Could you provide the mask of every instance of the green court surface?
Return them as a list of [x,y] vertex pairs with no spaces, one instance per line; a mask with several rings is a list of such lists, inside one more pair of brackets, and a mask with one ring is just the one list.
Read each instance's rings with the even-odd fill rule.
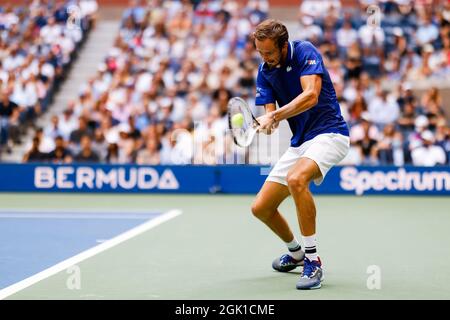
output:
[[[250,213],[253,196],[207,195],[169,195],[13,194],[0,194],[0,209],[63,209],[68,210],[97,209],[167,211],[179,208],[183,213],[112,248],[79,262],[81,289],[69,289],[67,285],[68,273],[64,270],[10,295],[7,299],[180,299],[196,300],[237,299],[266,300],[295,299],[450,299],[450,197],[378,197],[324,196],[316,197],[318,224],[318,250],[324,264],[325,281],[321,290],[297,291],[295,286],[300,270],[283,274],[271,270],[271,262],[275,257],[285,252],[284,244]],[[289,197],[282,205],[280,210],[292,224],[295,234],[299,234],[293,202]],[[380,288],[368,288],[368,283],[380,283]]]

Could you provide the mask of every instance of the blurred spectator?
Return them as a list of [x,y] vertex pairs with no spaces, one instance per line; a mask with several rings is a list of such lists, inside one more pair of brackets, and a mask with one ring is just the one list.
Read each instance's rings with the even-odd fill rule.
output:
[[27,152],[25,154],[22,161],[25,162],[40,162],[45,161],[47,157],[45,153],[42,153],[39,149],[40,141],[39,137],[35,136],[32,140],[32,142],[31,146]]
[[71,143],[79,145],[81,142],[82,137],[88,135],[91,139],[93,136],[92,130],[88,127],[88,123],[86,118],[83,116],[79,116],[78,128],[71,132],[70,137],[69,139]]
[[355,99],[353,103],[350,107],[349,114],[350,112],[350,117],[349,121],[350,125],[352,125],[360,121],[363,113],[368,111],[367,110],[367,104],[364,98],[361,94],[358,94]]
[[394,165],[401,166],[404,164],[403,145],[402,137],[401,133],[395,130],[395,125],[392,123],[385,125],[382,135],[376,145],[376,149],[378,161],[380,165]]
[[89,135],[83,135],[80,142],[81,146],[81,150],[73,159],[77,162],[84,162],[95,163],[100,161],[99,157],[92,149],[92,143],[91,139]]
[[80,8],[81,14],[82,17],[86,17],[88,22],[89,23],[91,28],[94,28],[97,20],[98,19],[97,14],[98,8],[98,4],[96,0],[79,0],[78,4]]
[[430,15],[425,11],[418,11],[422,13],[419,20],[419,25],[416,34],[416,42],[418,46],[423,46],[427,44],[431,44],[438,38],[439,34],[439,30],[437,26],[433,23]]
[[431,87],[422,97],[422,102],[423,112],[427,117],[429,121],[429,125],[430,129],[434,130],[436,126],[438,119],[446,117],[442,107],[443,105],[443,101],[438,89],[435,87]]
[[137,143],[137,139],[134,138],[131,134],[131,130],[130,125],[126,123],[119,124],[119,139],[117,143],[120,151],[119,154],[119,159],[120,163],[132,163],[136,161],[136,156],[138,147]]
[[300,12],[303,14],[308,15],[315,18],[319,18],[323,17],[332,10],[339,10],[341,7],[341,0],[303,0],[300,7]]
[[346,57],[345,64],[346,71],[345,80],[355,79],[359,78],[363,70],[362,57],[362,53],[357,43],[355,43],[348,48]]
[[422,133],[428,130],[429,126],[429,122],[427,117],[423,115],[419,115],[415,120],[414,125],[414,131],[409,134],[407,140],[408,138],[409,146],[408,144],[409,151],[411,151],[421,146],[423,141],[422,137]]
[[357,31],[353,28],[351,22],[349,18],[347,18],[344,22],[341,28],[337,31],[336,35],[337,39],[337,43],[340,48],[341,52],[345,50],[358,41],[358,35]]
[[51,117],[51,121],[50,126],[49,126],[44,129],[44,135],[53,139],[57,139],[55,138],[60,137],[62,138],[63,132],[60,128],[59,124],[59,120],[58,116],[55,115]]
[[193,141],[191,133],[189,131],[182,129],[177,129],[172,131],[168,131],[162,140],[161,155],[161,164],[191,164],[193,160]]
[[117,144],[116,143],[112,143],[108,145],[107,150],[107,154],[105,160],[106,163],[111,164],[116,164],[120,163],[119,153],[119,149]]
[[412,65],[408,71],[406,76],[409,81],[425,80],[433,75],[433,70],[430,65],[430,58],[434,50],[433,45],[428,43],[421,48],[421,60],[420,65],[415,65],[417,66]]
[[101,161],[106,160],[108,144],[103,134],[103,132],[100,128],[96,128],[94,132],[94,137],[92,141],[92,149],[99,157]]
[[59,130],[61,131],[61,134],[67,142],[70,138],[71,133],[78,127],[78,122],[76,117],[73,113],[73,110],[70,106],[68,109],[64,110],[63,114],[59,116],[58,122],[59,126]]
[[352,126],[350,130],[350,140],[353,144],[354,143],[363,139],[366,134],[366,130],[368,132],[369,138],[374,140],[378,140],[379,136],[379,131],[377,127],[371,122],[371,118],[369,113],[364,111],[361,115],[361,121],[358,123]]
[[437,123],[435,138],[436,138],[436,145],[437,145],[441,146],[444,150],[446,154],[447,162],[447,164],[450,164],[450,128],[447,124],[446,120],[442,118]]
[[381,128],[386,124],[395,122],[399,118],[400,112],[398,104],[395,98],[386,90],[381,90],[371,102],[369,103],[368,108],[372,121]]
[[[39,127],[35,129],[34,137],[39,139],[39,143],[38,147],[40,152],[44,154],[46,154],[50,152],[54,149],[55,145],[54,144],[54,138],[47,136],[44,133],[44,129],[41,127]],[[31,149],[32,147],[32,142],[28,142],[26,148],[27,149]]]
[[308,15],[303,15],[300,19],[298,29],[295,35],[293,35],[295,39],[302,40],[306,40],[311,42],[316,45],[318,45],[323,36],[323,32],[320,26],[314,24],[314,18]]
[[427,167],[439,165],[444,165],[446,162],[446,155],[444,149],[440,146],[435,144],[435,139],[433,133],[427,130],[422,132],[421,137],[423,142],[422,146],[415,148],[412,152],[412,160],[414,165],[419,166],[427,166]]
[[64,163],[71,163],[72,161],[72,156],[69,150],[66,148],[64,138],[61,136],[57,136],[55,139],[55,149],[48,154],[47,156],[47,160],[53,163],[61,164]]
[[136,162],[137,164],[154,165],[158,165],[160,162],[159,146],[156,140],[157,139],[149,138],[146,143],[145,149],[139,151],[137,155]]
[[9,96],[7,91],[2,91],[0,99],[0,148],[5,145],[9,142],[11,126],[11,119],[15,111],[18,111],[18,105],[10,100]]
[[403,111],[400,116],[397,122],[403,135],[406,135],[413,131],[414,131],[415,125],[416,114],[415,107],[413,103],[414,102],[408,102],[403,106]]
[[124,12],[121,18],[125,21],[129,19],[134,22],[138,24],[143,23],[146,15],[146,11],[144,6],[141,0],[131,0],[127,8]]
[[377,150],[375,147],[377,144],[377,140],[373,139],[369,134],[370,128],[370,123],[367,121],[362,121],[363,137],[359,140],[354,143],[359,149],[362,161],[361,165],[372,165],[377,164]]

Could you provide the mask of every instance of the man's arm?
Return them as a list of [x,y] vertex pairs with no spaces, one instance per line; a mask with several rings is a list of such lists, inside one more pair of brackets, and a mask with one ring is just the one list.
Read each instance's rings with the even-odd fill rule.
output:
[[320,75],[307,75],[300,78],[302,89],[303,87],[303,92],[299,95],[293,100],[289,103],[281,108],[273,112],[272,115],[276,121],[280,121],[294,116],[308,110],[313,107],[318,103],[318,99],[321,91],[322,83],[322,79]]
[[273,103],[268,103],[270,104],[265,104],[265,108],[266,114],[272,112],[276,110],[276,105]]
[[300,79],[303,92],[288,104],[277,110],[275,110],[275,106],[273,103],[273,110],[269,109],[272,104],[266,105],[266,114],[258,119],[261,129],[267,129],[282,120],[292,117],[310,109],[316,105],[322,88],[322,79],[320,75],[314,75],[302,76]]
[[[274,122],[271,126],[264,129],[260,129],[259,131],[269,135],[273,132],[273,130],[277,128],[279,124],[279,122]],[[269,114],[270,114],[276,110],[276,104],[272,103],[268,103],[270,104],[265,104],[265,116]],[[259,121],[259,117],[257,120]]]

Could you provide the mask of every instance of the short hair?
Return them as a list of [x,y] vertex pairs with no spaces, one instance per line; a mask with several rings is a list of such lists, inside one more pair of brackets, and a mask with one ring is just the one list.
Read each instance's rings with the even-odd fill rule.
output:
[[267,19],[260,23],[256,28],[253,34],[253,38],[259,40],[257,41],[262,41],[266,39],[272,39],[281,50],[284,44],[288,41],[289,37],[288,31],[285,25],[279,21],[274,19]]

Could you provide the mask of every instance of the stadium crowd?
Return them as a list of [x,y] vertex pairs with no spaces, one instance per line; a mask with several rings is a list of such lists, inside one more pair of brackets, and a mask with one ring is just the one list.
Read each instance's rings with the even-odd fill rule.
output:
[[380,1],[368,0],[360,0],[360,7],[358,11],[344,11],[339,1],[307,1],[301,4],[299,18],[299,30],[293,37],[310,41],[321,49],[337,92],[343,114],[351,128],[350,135],[352,146],[349,156],[345,159],[346,163],[367,165],[390,164],[400,165],[409,164],[430,166],[450,163],[450,131],[444,109],[444,102],[438,87],[432,87],[419,94],[414,94],[413,85],[419,83],[450,83],[450,1],[441,1],[441,6],[433,6],[433,1],[387,0]]
[[[164,164],[206,164],[229,163],[235,156],[227,130],[227,101],[232,96],[242,96],[252,104],[255,91],[255,75],[260,61],[249,35],[258,23],[268,17],[268,1],[251,1],[245,4],[234,0],[214,1],[150,1],[144,4],[135,0],[123,14],[121,31],[97,72],[81,89],[77,98],[68,105],[63,115],[53,117],[51,127],[37,130],[31,149],[24,157],[24,161],[48,161],[59,163],[81,161],[113,163]],[[291,31],[290,38],[310,41],[320,49],[334,84],[344,117],[350,126],[351,150],[344,162],[348,164],[379,165],[403,165],[408,164],[429,166],[450,164],[450,131],[444,110],[444,102],[439,88],[433,86],[418,96],[414,91],[414,83],[424,82],[450,83],[450,1],[444,1],[442,6],[433,6],[431,1],[387,0],[360,0],[360,8],[343,8],[339,0],[305,1],[300,6],[297,30]],[[381,11],[373,11],[375,3]]]
[[[21,144],[21,134],[30,126],[34,126],[36,118],[46,110],[56,90],[66,74],[77,52],[77,48],[82,44],[95,19],[96,2],[89,0],[82,0],[55,3],[51,1],[30,1],[24,5],[6,5],[0,7],[0,151],[5,148],[9,153],[14,144]],[[68,24],[68,20],[71,13],[68,9],[70,5],[80,7],[75,26]]]

